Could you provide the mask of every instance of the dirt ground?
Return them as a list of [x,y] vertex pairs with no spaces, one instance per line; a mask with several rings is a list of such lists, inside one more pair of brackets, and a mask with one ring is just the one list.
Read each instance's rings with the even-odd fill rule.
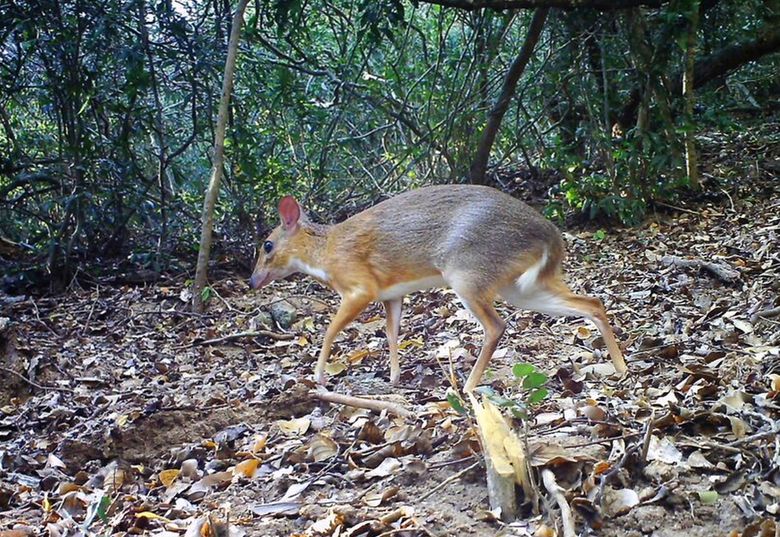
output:
[[514,417],[513,426],[526,441],[540,499],[536,507],[525,501],[518,521],[504,524],[490,511],[479,443],[472,414],[452,408],[447,395],[462,385],[482,341],[481,331],[448,290],[434,290],[409,296],[404,306],[401,384],[390,386],[381,307],[371,307],[339,339],[328,387],[331,391],[402,403],[411,417],[319,402],[310,396],[312,367],[326,323],[337,305],[335,294],[304,278],[274,284],[261,292],[250,292],[242,274],[212,282],[215,294],[205,315],[190,314],[184,280],[143,287],[78,286],[60,297],[0,296],[0,352],[0,536],[106,534],[273,536],[562,535],[560,508],[538,480],[543,469],[551,470],[573,513],[578,535],[651,536],[777,535],[780,510],[780,323],[777,316],[780,268],[780,186],[775,176],[759,177],[748,190],[737,189],[653,216],[641,227],[603,233],[596,229],[566,231],[568,280],[574,290],[603,298],[626,352],[630,376],[611,378],[601,339],[594,327],[579,319],[556,319],[499,306],[509,325],[484,382],[493,389],[492,400],[510,408],[526,395],[512,365],[527,361],[549,377],[549,394],[524,422]]

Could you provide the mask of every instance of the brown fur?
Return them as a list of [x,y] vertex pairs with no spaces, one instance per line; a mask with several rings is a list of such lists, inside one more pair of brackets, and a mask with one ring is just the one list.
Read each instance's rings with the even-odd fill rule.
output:
[[[256,288],[301,269],[321,279],[341,294],[343,302],[326,334],[316,373],[319,380],[324,381],[323,369],[336,334],[368,305],[394,286],[427,278],[440,277],[451,286],[485,328],[486,340],[477,363],[466,385],[468,391],[475,387],[504,330],[504,324],[491,305],[500,290],[512,285],[523,274],[546,256],[546,264],[540,268],[534,286],[555,297],[553,309],[570,311],[593,319],[602,332],[618,371],[625,370],[625,364],[599,300],[572,294],[560,279],[560,269],[564,254],[564,243],[555,226],[525,204],[495,189],[479,186],[443,185],[418,189],[398,195],[333,226],[314,225],[303,214],[294,228],[277,227],[268,238],[275,246],[271,255],[260,254],[251,282]],[[397,381],[397,352],[390,329],[397,331],[397,319],[388,317],[389,338],[391,342],[391,377]],[[384,298],[386,308],[390,308],[400,297]]]

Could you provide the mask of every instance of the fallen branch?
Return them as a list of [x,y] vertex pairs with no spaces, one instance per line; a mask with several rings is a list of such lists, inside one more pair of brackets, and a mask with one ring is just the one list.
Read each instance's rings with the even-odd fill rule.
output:
[[724,264],[701,260],[702,259],[686,259],[676,256],[663,256],[660,261],[665,265],[671,265],[688,268],[692,267],[709,271],[719,279],[728,283],[735,281],[739,278],[740,274],[739,272]]
[[603,512],[603,507],[602,503],[606,486],[624,467],[632,455],[643,446],[639,444],[633,444],[627,448],[623,456],[617,464],[612,467],[609,471],[601,476],[598,492],[594,501],[594,502]]
[[734,441],[726,446],[734,448],[751,443],[757,440],[761,440],[767,438],[776,438],[779,433],[780,435],[779,425],[770,430],[757,433],[753,435]]
[[571,509],[564,495],[561,487],[557,484],[554,473],[550,470],[546,468],[542,470],[542,480],[545,487],[560,508],[562,521],[563,537],[576,537],[575,525]]
[[290,340],[296,337],[292,334],[278,333],[266,330],[258,330],[254,331],[248,331],[232,334],[217,338],[191,343],[185,347],[190,347],[216,344],[243,338],[255,337],[262,336],[277,340]]
[[751,323],[756,323],[760,319],[768,319],[780,316],[780,307],[775,307],[777,308],[772,308],[763,310],[758,312],[751,316]]
[[16,376],[33,387],[44,390],[52,390],[68,392],[73,392],[74,390],[70,388],[64,387],[51,386],[43,385],[37,383],[20,373],[4,366],[0,366],[0,369]]
[[386,411],[397,416],[404,417],[411,417],[413,414],[407,409],[399,404],[387,401],[350,396],[336,393],[321,389],[309,390],[309,395],[314,398],[325,402],[378,411]]

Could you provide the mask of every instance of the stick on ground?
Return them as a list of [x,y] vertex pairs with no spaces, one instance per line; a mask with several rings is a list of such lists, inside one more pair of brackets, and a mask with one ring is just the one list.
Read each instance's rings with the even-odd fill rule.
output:
[[261,336],[276,340],[290,340],[296,337],[292,334],[278,333],[265,330],[259,330],[255,331],[248,331],[232,334],[217,338],[191,343],[188,347],[211,345],[244,338],[256,337]]
[[542,471],[542,480],[545,487],[554,499],[560,509],[562,522],[563,533],[563,537],[576,537],[575,526],[571,509],[566,499],[560,486],[557,484],[554,473],[547,468]]
[[725,264],[712,262],[699,259],[684,259],[677,256],[669,255],[661,258],[661,262],[665,265],[671,265],[683,267],[692,267],[707,270],[719,279],[728,283],[735,281],[739,278],[740,273]]
[[321,389],[309,390],[309,395],[314,398],[322,401],[365,409],[374,410],[381,412],[383,410],[400,417],[411,417],[413,414],[407,409],[399,404],[387,401],[350,396],[336,393]]

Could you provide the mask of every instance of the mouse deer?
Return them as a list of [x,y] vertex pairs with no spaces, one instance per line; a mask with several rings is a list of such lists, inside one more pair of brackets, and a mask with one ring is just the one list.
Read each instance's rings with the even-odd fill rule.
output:
[[467,310],[475,316],[484,329],[484,343],[464,387],[470,393],[478,384],[505,330],[505,323],[494,309],[494,302],[499,296],[516,307],[556,316],[578,316],[591,320],[600,331],[617,373],[623,376],[627,367],[601,301],[597,298],[574,294],[562,280],[561,266],[564,255],[564,241],[555,226],[526,204],[494,188],[469,185],[439,185],[408,191],[380,203],[335,225],[322,225],[311,222],[293,196],[282,197],[278,207],[281,223],[265,240],[249,283],[255,289],[296,272],[302,272],[333,288],[341,297],[341,303],[325,334],[314,375],[318,383],[325,384],[325,368],[335,337],[372,302],[381,301],[386,312],[391,382],[399,382],[398,336],[404,294],[434,287],[451,287]]

